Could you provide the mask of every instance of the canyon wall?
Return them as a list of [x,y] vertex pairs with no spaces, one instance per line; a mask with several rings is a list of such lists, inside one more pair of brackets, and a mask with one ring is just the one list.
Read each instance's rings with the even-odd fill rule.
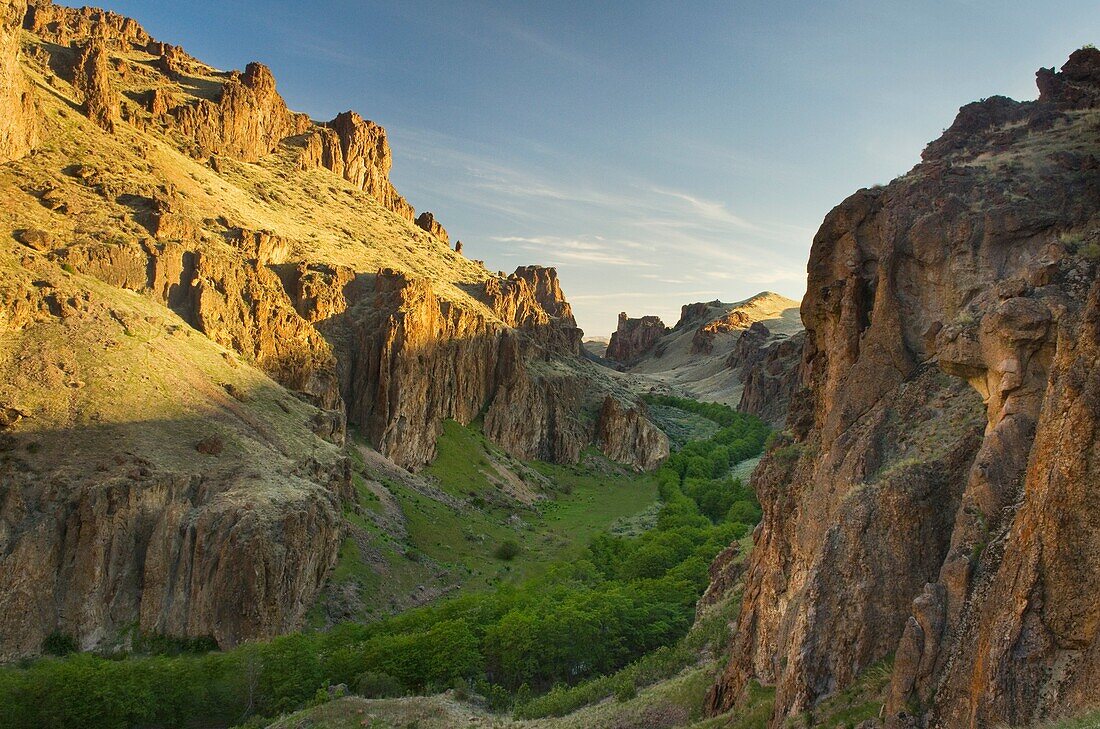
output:
[[211,638],[224,647],[249,638],[266,638],[298,628],[343,541],[342,503],[352,490],[347,461],[336,447],[314,434],[312,425],[323,412],[297,398],[154,303],[110,286],[91,287],[36,256],[16,266],[7,251],[0,255],[0,332],[5,342],[0,369],[0,661],[37,653],[46,637],[55,631],[74,637],[81,649],[124,647],[140,634]]
[[21,157],[31,150],[38,142],[38,122],[32,92],[19,60],[20,54],[20,31],[26,9],[25,0],[1,0],[0,5],[0,163]]
[[926,148],[921,165],[885,187],[859,191],[828,214],[813,242],[802,314],[806,329],[800,388],[792,401],[788,437],[777,440],[753,478],[765,515],[756,533],[730,662],[707,698],[711,713],[735,707],[755,681],[777,687],[773,727],[799,715],[812,722],[816,703],[848,686],[867,668],[894,656],[884,720],[888,726],[973,727],[1028,723],[1082,708],[1097,697],[1100,649],[1095,589],[1100,573],[1098,440],[1100,303],[1100,51],[1077,50],[1060,71],[1039,71],[1040,100],[1022,103],[996,97],[964,107],[944,136]]
[[619,314],[616,332],[612,333],[604,356],[608,359],[622,363],[631,363],[650,352],[657,343],[669,330],[658,316],[644,316],[640,318],[630,318],[623,312]]
[[[349,111],[322,125],[288,109],[268,68],[253,62],[242,72],[220,72],[170,45],[152,39],[136,22],[111,12],[9,1],[1,5],[0,58],[0,329],[6,342],[0,361],[0,661],[36,653],[52,631],[73,635],[83,648],[124,646],[139,633],[211,638],[224,647],[297,629],[334,564],[346,532],[342,512],[353,493],[343,447],[348,423],[394,462],[413,470],[432,460],[443,419],[483,420],[485,435],[517,456],[573,463],[598,438],[595,422],[608,395],[624,396],[580,355],[580,334],[553,269],[527,265],[504,277],[454,252],[434,215],[417,217],[387,178],[392,160],[384,129]],[[599,441],[612,457],[638,469],[656,467],[668,444],[639,410],[626,407],[607,416],[607,428],[623,422],[623,435]]]

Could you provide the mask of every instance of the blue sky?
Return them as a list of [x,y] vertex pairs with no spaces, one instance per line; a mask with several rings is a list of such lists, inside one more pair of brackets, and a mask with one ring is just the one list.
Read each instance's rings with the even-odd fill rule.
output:
[[153,34],[220,68],[240,68],[253,59],[269,64],[289,105],[323,120],[351,108],[387,127],[395,155],[392,181],[418,210],[432,210],[470,255],[507,272],[524,263],[556,265],[580,324],[589,335],[608,335],[620,309],[635,315],[656,313],[672,324],[682,303],[718,298],[733,302],[765,289],[801,298],[811,236],[829,209],[859,187],[887,182],[917,163],[922,146],[949,125],[959,105],[993,94],[1034,99],[1034,70],[1061,64],[1073,49],[1100,40],[1100,10],[1094,1],[1041,2],[844,0],[815,2],[491,2],[214,1],[106,0],[104,6],[137,18]]

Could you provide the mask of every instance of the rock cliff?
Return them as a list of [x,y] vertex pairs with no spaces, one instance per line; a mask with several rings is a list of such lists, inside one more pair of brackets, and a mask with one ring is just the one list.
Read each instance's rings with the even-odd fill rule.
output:
[[97,36],[86,43],[79,54],[74,71],[74,86],[82,98],[82,109],[89,119],[105,130],[113,133],[120,114],[120,100],[117,93],[112,86],[108,65],[109,58],[105,40],[102,36]]
[[773,727],[798,714],[812,720],[816,703],[850,685],[864,668],[895,655],[884,721],[891,726],[972,727],[1025,724],[1087,706],[1098,690],[1097,602],[1091,593],[1100,575],[1097,450],[1100,220],[1099,51],[1076,51],[1060,72],[1039,71],[1040,100],[1022,103],[996,97],[965,107],[942,138],[925,149],[924,162],[886,187],[858,192],[829,213],[814,240],[802,316],[806,329],[799,391],[792,402],[789,439],[776,442],[753,478],[764,513],[747,570],[744,604],[729,664],[707,699],[712,713],[737,705],[753,680],[777,687]]
[[38,121],[32,91],[19,61],[20,53],[20,31],[26,9],[25,0],[3,0],[0,4],[0,162],[16,159],[30,151],[38,143]]
[[392,155],[385,130],[373,122],[364,119],[352,110],[337,115],[334,119],[311,133],[301,153],[300,164],[305,168],[315,166],[330,170],[366,192],[387,208],[411,222],[415,216],[414,209],[394,188],[388,177],[392,164]]
[[[322,125],[288,109],[268,68],[253,62],[242,73],[217,71],[171,45],[154,40],[132,20],[106,11],[4,2],[0,40],[0,200],[0,373],[0,661],[34,653],[53,630],[73,634],[84,648],[124,645],[133,631],[214,638],[221,646],[299,628],[346,538],[343,510],[353,493],[342,446],[347,422],[357,427],[383,455],[412,470],[432,460],[442,418],[469,422],[482,415],[486,435],[515,455],[573,462],[597,437],[597,416],[608,394],[627,396],[580,355],[580,334],[554,270],[530,265],[499,277],[454,252],[433,217],[424,230],[388,178],[392,157],[383,129],[350,112]],[[642,412],[625,409],[627,437],[606,443],[615,458],[638,467],[655,467],[662,448]]]
[[801,356],[805,338],[804,331],[788,336],[775,336],[763,322],[753,322],[748,328],[742,331],[733,350],[726,359],[726,366],[739,372],[742,388],[737,410],[757,415],[778,430],[785,427],[791,399],[799,385]]
[[197,157],[224,155],[248,162],[255,161],[275,150],[283,139],[306,131],[310,124],[308,117],[290,111],[276,89],[275,79],[268,68],[260,63],[252,62],[247,65],[243,74],[232,71],[222,85],[216,102],[202,99],[170,109],[169,114],[175,119],[175,127],[192,144],[191,152]]
[[0,399],[5,417],[0,433],[0,636],[0,659],[36,653],[47,635],[56,630],[74,636],[83,648],[124,645],[133,632],[210,637],[226,647],[246,638],[268,637],[296,628],[334,560],[342,537],[341,502],[352,488],[345,458],[305,427],[317,411],[149,300],[66,273],[37,256],[19,263],[6,251],[0,257],[0,329],[6,345],[0,360]]
[[607,359],[622,363],[632,363],[651,351],[656,344],[669,330],[658,316],[644,316],[640,318],[630,318],[623,311],[618,318],[617,329],[611,336],[605,355]]
[[667,436],[645,417],[644,405],[640,403],[625,408],[615,397],[609,395],[601,407],[597,424],[597,443],[603,452],[614,460],[630,464],[643,471],[655,468],[668,458],[670,445]]

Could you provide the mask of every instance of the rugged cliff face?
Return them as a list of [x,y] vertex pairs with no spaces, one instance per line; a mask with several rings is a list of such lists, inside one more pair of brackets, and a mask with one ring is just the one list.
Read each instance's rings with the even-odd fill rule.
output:
[[726,367],[739,371],[742,387],[738,410],[756,415],[768,422],[776,429],[781,429],[785,426],[792,397],[799,386],[801,357],[805,339],[804,331],[788,336],[774,336],[769,328],[762,322],[753,322],[748,328],[742,331],[733,350],[726,359]]
[[601,408],[597,425],[597,442],[603,451],[614,460],[631,463],[643,470],[657,468],[669,455],[669,439],[645,417],[644,405],[640,403],[627,408],[609,394]]
[[25,0],[3,0],[0,4],[0,163],[21,157],[33,148],[38,142],[38,120],[31,89],[20,63],[20,30],[26,10]]
[[[415,210],[395,189],[388,177],[392,164],[392,156],[385,130],[373,122],[364,119],[352,110],[337,115],[332,121],[312,131],[306,140],[300,156],[300,163],[303,168],[321,167],[341,176],[354,186],[365,191],[391,211],[410,221],[415,217]],[[434,216],[430,219],[442,232],[442,226],[435,223]],[[446,235],[441,238],[447,243]]]
[[[222,85],[216,102],[203,98],[168,110],[178,131],[193,145],[189,151],[196,156],[224,155],[248,162],[255,161],[275,150],[284,138],[304,132],[310,125],[308,117],[290,111],[277,91],[274,77],[265,65],[254,62],[248,64],[243,74],[232,71]],[[164,67],[173,68],[174,64],[165,62]]]
[[342,536],[341,501],[352,489],[345,459],[336,448],[313,434],[311,424],[320,413],[152,301],[66,272],[35,255],[19,260],[6,251],[0,254],[0,334],[5,342],[0,358],[0,546],[0,658],[7,660],[36,651],[53,630],[73,635],[85,649],[127,643],[134,629],[147,633],[211,637],[226,646],[249,637],[267,637],[296,628],[335,558]]
[[812,710],[819,700],[848,686],[863,669],[895,653],[885,722],[893,726],[984,726],[1025,723],[1088,705],[1098,690],[1097,602],[1090,593],[1100,575],[1097,450],[1100,220],[1100,51],[1081,50],[1058,72],[1040,71],[1040,101],[1021,103],[997,97],[963,108],[950,130],[925,150],[923,163],[885,188],[860,191],[830,212],[814,240],[802,316],[807,331],[802,356],[802,392],[795,396],[789,421],[791,440],[778,443],[753,477],[764,511],[746,579],[745,600],[729,665],[709,697],[712,712],[735,706],[753,679],[778,687],[773,725]]
[[[442,418],[469,422],[483,413],[485,434],[516,455],[572,462],[597,438],[596,417],[608,393],[625,393],[580,356],[580,335],[553,269],[531,266],[502,277],[452,251],[433,216],[424,230],[387,178],[392,159],[383,129],[350,112],[322,125],[288,109],[268,68],[253,62],[243,73],[219,71],[150,36],[133,20],[94,9],[72,10],[44,1],[4,4],[0,51],[0,138],[6,163],[0,166],[0,370],[0,660],[35,652],[53,630],[74,634],[85,648],[127,642],[129,630],[215,638],[222,646],[299,627],[344,541],[343,500],[350,498],[349,473],[341,449],[349,421],[387,457],[414,470],[432,459]],[[662,446],[638,413],[627,415],[635,436],[607,447],[629,465],[652,467]]]
[[650,351],[669,330],[658,316],[644,316],[640,318],[629,318],[624,311],[619,316],[616,330],[611,336],[605,355],[607,359],[622,363],[633,363]]

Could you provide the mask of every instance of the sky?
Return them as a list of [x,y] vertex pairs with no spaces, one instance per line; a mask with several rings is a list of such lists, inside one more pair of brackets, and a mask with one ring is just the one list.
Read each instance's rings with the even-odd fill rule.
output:
[[608,336],[619,313],[660,315],[671,326],[684,303],[720,299],[731,303],[768,289],[799,300],[804,292],[806,261],[814,233],[828,210],[859,188],[890,181],[917,164],[922,147],[950,124],[959,106],[993,94],[1035,99],[1034,70],[1062,64],[1073,49],[1100,41],[1100,10],[1094,0],[1023,2],[1008,0],[868,0],[667,2],[518,2],[216,0],[100,0],[100,5],[136,18],[154,35],[221,69],[239,68],[256,59],[271,67],[287,104],[322,121],[350,108],[386,127],[395,156],[391,180],[418,211],[431,210],[470,256],[504,272],[532,263],[557,266],[564,291],[586,336]]

